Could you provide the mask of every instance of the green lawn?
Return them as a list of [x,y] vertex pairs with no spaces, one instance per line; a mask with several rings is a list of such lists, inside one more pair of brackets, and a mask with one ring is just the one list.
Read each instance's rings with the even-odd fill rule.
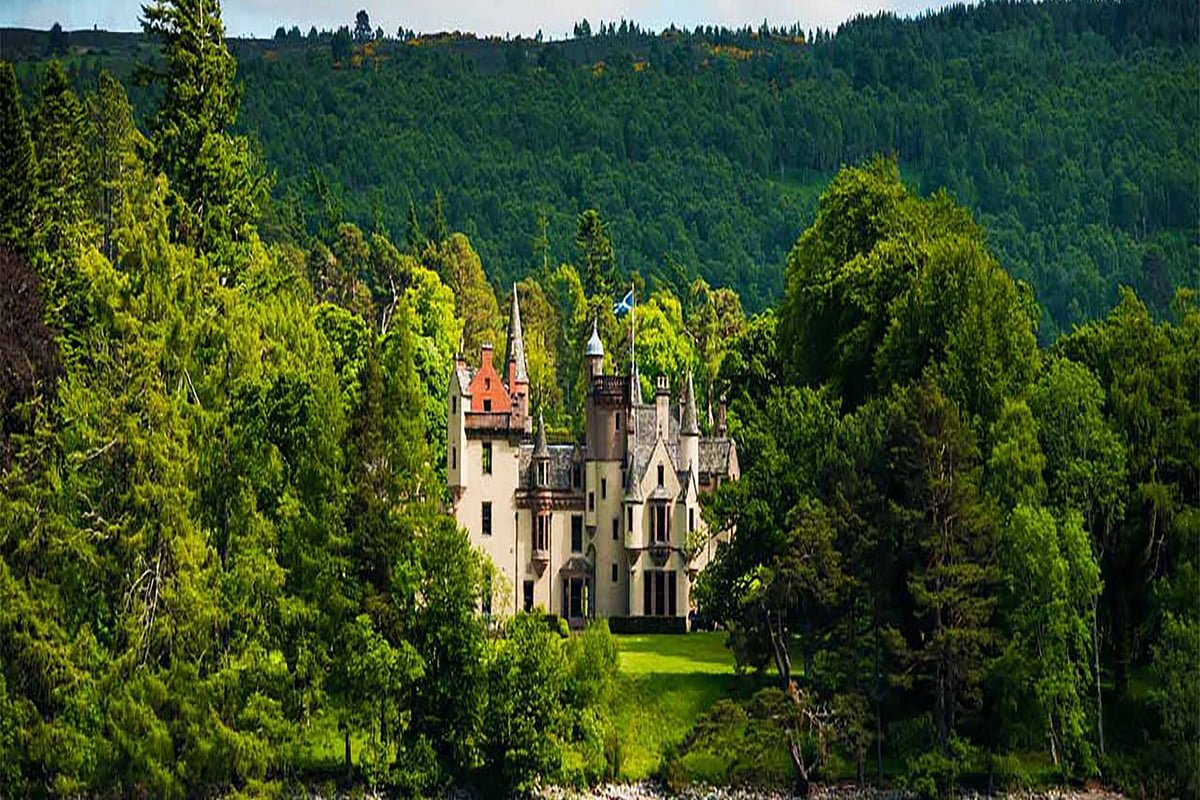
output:
[[700,715],[722,697],[748,697],[758,685],[755,678],[735,675],[733,655],[724,647],[725,633],[695,633],[683,635],[619,635],[615,637],[620,649],[622,675],[614,710],[614,718],[621,744],[621,778],[628,780],[639,780],[651,776],[658,770],[664,755],[683,741]]

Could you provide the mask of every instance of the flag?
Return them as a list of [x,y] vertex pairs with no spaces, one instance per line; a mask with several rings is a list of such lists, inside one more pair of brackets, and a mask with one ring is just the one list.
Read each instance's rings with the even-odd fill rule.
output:
[[620,301],[614,302],[613,307],[613,311],[614,315],[619,316],[633,309],[634,299],[633,289],[631,288],[627,293]]

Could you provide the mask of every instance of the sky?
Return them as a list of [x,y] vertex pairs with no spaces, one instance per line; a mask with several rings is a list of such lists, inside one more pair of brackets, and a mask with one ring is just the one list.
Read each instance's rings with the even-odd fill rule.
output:
[[[587,18],[594,28],[599,21],[632,20],[657,31],[671,24],[690,27],[703,23],[733,27],[749,24],[756,27],[765,19],[774,25],[799,22],[804,29],[831,28],[857,14],[885,10],[908,16],[944,4],[938,0],[677,0],[558,0],[549,3],[530,0],[304,0],[223,0],[222,13],[228,35],[270,37],[278,26],[329,29],[352,23],[357,10],[366,7],[373,25],[393,34],[400,25],[421,32],[459,30],[485,34],[534,34],[540,29],[547,38],[565,38],[576,21]],[[0,27],[49,28],[56,20],[67,30],[96,27],[116,31],[138,30],[141,0],[0,0]]]

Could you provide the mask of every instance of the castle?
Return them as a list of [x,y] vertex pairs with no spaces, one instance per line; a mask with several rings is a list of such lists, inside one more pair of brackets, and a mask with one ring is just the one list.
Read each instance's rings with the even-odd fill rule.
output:
[[483,344],[478,371],[470,369],[461,353],[456,357],[448,391],[447,472],[454,517],[469,533],[473,545],[488,554],[503,577],[484,600],[484,612],[542,608],[578,624],[589,618],[634,615],[686,617],[693,606],[690,592],[697,574],[712,558],[718,541],[731,533],[709,534],[700,515],[699,496],[739,476],[736,445],[727,435],[723,402],[709,438],[700,434],[691,375],[683,381],[679,403],[673,410],[667,377],[658,377],[653,403],[643,403],[635,358],[627,375],[604,375],[604,348],[594,325],[584,352],[588,386],[584,442],[549,445],[540,413],[535,426],[529,406],[529,384],[518,300],[514,289],[506,356],[498,372],[491,345]]

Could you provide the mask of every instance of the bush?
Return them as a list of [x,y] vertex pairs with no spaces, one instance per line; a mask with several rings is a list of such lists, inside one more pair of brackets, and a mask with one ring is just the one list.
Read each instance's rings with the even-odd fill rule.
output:
[[617,634],[687,634],[687,619],[682,617],[631,616],[609,617],[608,624],[611,632]]
[[970,748],[964,741],[952,736],[945,750],[934,748],[908,759],[900,779],[900,786],[922,800],[932,800],[949,796],[958,785],[960,776],[967,767],[971,753]]

